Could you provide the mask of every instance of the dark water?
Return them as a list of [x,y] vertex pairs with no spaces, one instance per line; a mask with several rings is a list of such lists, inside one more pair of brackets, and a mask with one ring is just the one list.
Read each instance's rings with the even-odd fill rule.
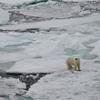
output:
[[6,97],[1,97],[0,100],[2,100],[2,98],[5,100],[34,100],[34,99],[30,97],[20,96],[16,96],[12,97],[12,99],[8,96],[4,96]]
[[[79,17],[86,16],[84,15],[80,15],[81,10],[82,11],[89,10],[90,12],[88,15],[95,12],[100,12],[100,2],[96,3],[97,2],[79,3],[73,2],[63,2],[60,0],[54,0],[55,2],[53,6],[52,3],[50,7],[49,3],[47,6],[45,2],[49,1],[47,0],[41,0],[39,1],[33,1],[29,3],[25,3],[17,5],[12,6],[0,3],[0,8],[1,8],[8,11],[9,15],[9,20],[5,23],[7,24],[0,24],[0,26],[11,25],[16,24],[18,25],[22,23],[28,23],[33,22],[33,23],[55,19],[62,19]],[[67,34],[68,30],[66,28],[62,28],[50,27],[50,28],[45,30],[38,28],[32,28],[16,30],[10,29],[12,30],[6,29],[0,29],[0,37],[1,35],[0,42],[0,69],[5,71],[12,67],[16,64],[16,62],[21,60],[28,56],[27,54],[24,58],[23,53],[23,52],[27,46],[28,46],[33,43],[34,45],[36,41],[38,45],[39,43],[38,38],[40,34],[41,33],[46,34],[46,35],[50,33],[59,35],[66,31]],[[12,85],[5,85],[5,83],[6,83],[4,79],[0,78],[0,90],[1,94],[2,94],[2,91],[8,92],[4,94],[4,95],[0,95],[1,98],[0,99],[2,98],[5,100],[34,100],[30,97],[26,97],[22,95],[17,95],[13,96],[12,93],[14,92],[11,92],[12,97],[7,94],[11,91],[12,91]],[[97,58],[97,55],[93,54],[90,54],[90,50],[91,51],[89,48],[85,49],[80,49],[64,48],[64,54],[68,56],[78,55],[80,58],[89,60]],[[49,15],[45,17],[41,16],[27,15],[23,13],[21,13],[21,9],[32,11],[38,10],[37,11],[39,14],[40,12],[41,8],[44,13],[43,15],[47,14]],[[72,12],[70,16],[67,15],[73,7],[79,7],[79,12]],[[41,3],[44,3],[39,6],[35,7],[32,5],[43,2]],[[40,59],[42,58],[41,54],[40,56],[32,57],[35,59]],[[100,22],[94,22],[94,25],[96,25],[100,26]],[[95,63],[100,63],[100,61],[99,60],[95,60]],[[18,54],[23,56],[19,57],[21,56],[16,56]],[[9,77],[11,78],[15,76],[13,75]],[[11,34],[10,32],[14,33],[16,34]],[[89,32],[84,32],[85,34]],[[76,31],[81,31],[79,30],[78,30]],[[15,87],[14,87],[15,89],[17,88]],[[47,8],[48,10],[46,10]],[[50,9],[50,13],[49,11]],[[90,32],[89,34],[91,34]],[[48,8],[49,6],[49,9]],[[71,9],[68,9],[69,8]],[[17,75],[16,76],[17,78]]]

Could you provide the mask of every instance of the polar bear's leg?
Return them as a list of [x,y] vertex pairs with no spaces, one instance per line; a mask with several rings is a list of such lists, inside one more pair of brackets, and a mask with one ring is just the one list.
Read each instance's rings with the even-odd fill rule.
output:
[[80,61],[77,65],[78,69],[78,71],[82,71],[80,69]]
[[75,63],[74,61],[75,69],[76,71],[80,71],[80,59],[79,58],[75,58]]
[[74,63],[74,70],[77,71],[78,69],[77,63]]
[[68,63],[67,62],[68,70],[72,70],[72,65]]

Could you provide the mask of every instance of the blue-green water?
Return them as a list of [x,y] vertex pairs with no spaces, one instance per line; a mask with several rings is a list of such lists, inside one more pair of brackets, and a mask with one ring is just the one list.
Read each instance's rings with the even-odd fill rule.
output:
[[90,50],[86,49],[78,49],[78,50],[70,48],[65,48],[67,49],[64,49],[65,54],[69,56],[78,56],[83,59],[94,59],[98,56],[96,55],[90,54]]
[[[96,47],[96,45],[92,47],[91,51],[86,45],[86,49],[79,49],[69,48],[66,46],[68,46],[65,40],[68,40],[73,42],[75,38],[79,42],[82,40],[78,38],[80,38],[85,39],[83,40],[88,44],[90,44],[100,40],[100,21],[97,21],[97,20],[93,22],[88,24],[86,20],[86,22],[81,22],[84,24],[77,23],[84,19],[84,16],[81,20],[77,18],[76,18],[77,22],[74,28],[75,17],[80,17],[79,16],[79,13],[82,12],[81,6],[79,4],[75,3],[74,4],[61,2],[61,0],[56,0],[49,2],[47,1],[49,0],[33,0],[32,2],[19,4],[11,6],[10,5],[4,7],[0,6],[0,17],[0,65],[0,69],[5,70],[7,70],[15,66],[18,62],[20,65],[20,61],[23,60],[28,61],[26,60],[40,59],[48,57],[50,60],[49,56],[58,56],[54,58],[60,58],[59,52],[64,55],[61,56],[77,56],[81,58],[82,59],[90,60],[94,60],[94,62],[100,64],[100,60],[99,59],[95,60],[99,55],[97,54],[93,54],[89,53]],[[15,95],[17,96],[14,96],[14,100],[34,100],[30,97],[22,96]],[[2,96],[0,97],[5,99],[3,100],[11,100],[8,96],[4,95],[6,96]],[[78,33],[77,32],[81,33],[78,35],[74,35],[74,33]],[[1,88],[0,92],[2,92],[2,85],[1,84],[0,90]],[[30,25],[27,27],[23,25],[28,24]],[[40,23],[40,24],[36,23],[36,19]],[[64,25],[58,25],[63,22]],[[11,91],[8,87],[7,91]],[[69,21],[65,19],[70,18]],[[85,41],[85,40],[88,36],[89,38]],[[75,11],[74,7],[77,8]],[[43,25],[47,25],[48,26],[41,26]],[[41,23],[39,21],[41,18]],[[24,65],[24,61],[22,65],[23,66]],[[0,85],[1,83],[1,79],[0,79]],[[29,18],[30,19],[32,20],[30,22]],[[57,20],[58,26],[56,23]],[[71,23],[73,24],[71,26],[70,22]],[[10,28],[9,24],[10,25],[12,26]],[[16,29],[14,31],[13,27],[14,28]],[[46,24],[45,20],[47,20]],[[63,39],[60,37],[64,37]],[[6,86],[3,87],[4,88],[6,88]],[[50,22],[50,27],[49,25]]]

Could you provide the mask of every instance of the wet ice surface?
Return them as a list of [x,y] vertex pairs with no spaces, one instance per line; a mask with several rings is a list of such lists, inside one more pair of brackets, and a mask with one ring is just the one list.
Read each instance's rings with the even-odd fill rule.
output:
[[[9,72],[24,72],[28,73],[45,72],[55,72],[44,77],[39,80],[36,84],[32,85],[28,92],[24,91],[23,88],[25,88],[25,84],[22,84],[18,79],[10,78],[0,78],[0,99],[9,100],[7,99],[14,100],[31,100],[32,98],[36,100],[94,100],[99,100],[100,96],[100,77],[99,79],[100,73],[100,51],[99,53],[100,47],[100,15],[99,11],[100,7],[100,3],[90,3],[92,4],[86,3],[68,3],[53,1],[49,1],[49,2],[37,4],[19,8],[14,8],[10,6],[8,10],[5,6],[0,6],[3,10],[2,11],[8,18],[4,20],[2,15],[0,20],[0,24],[2,24],[0,27],[0,69]],[[81,58],[81,72],[76,72],[72,73],[66,70],[65,61],[68,56],[77,56]],[[23,94],[25,96],[19,96]],[[8,11],[10,12],[8,16]]]
[[[39,80],[39,82],[32,86],[32,87],[27,94],[28,95],[32,96],[35,100],[63,100],[61,99],[65,100],[67,99],[68,100],[91,100],[91,99],[95,100],[99,100],[100,94],[99,95],[100,90],[99,89],[100,85],[99,83],[100,81],[98,69],[100,69],[99,66],[99,65],[94,64],[88,61],[89,62],[85,61],[86,62],[82,63],[82,72],[74,72],[74,73],[63,71],[65,72],[60,72],[60,73],[58,72],[51,75],[47,75],[47,76]],[[93,64],[93,66],[91,65]]]

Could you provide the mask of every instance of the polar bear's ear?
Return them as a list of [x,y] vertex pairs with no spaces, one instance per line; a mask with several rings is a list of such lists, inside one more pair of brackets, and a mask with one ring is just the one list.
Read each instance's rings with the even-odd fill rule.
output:
[[78,60],[78,58],[75,58],[75,60]]

